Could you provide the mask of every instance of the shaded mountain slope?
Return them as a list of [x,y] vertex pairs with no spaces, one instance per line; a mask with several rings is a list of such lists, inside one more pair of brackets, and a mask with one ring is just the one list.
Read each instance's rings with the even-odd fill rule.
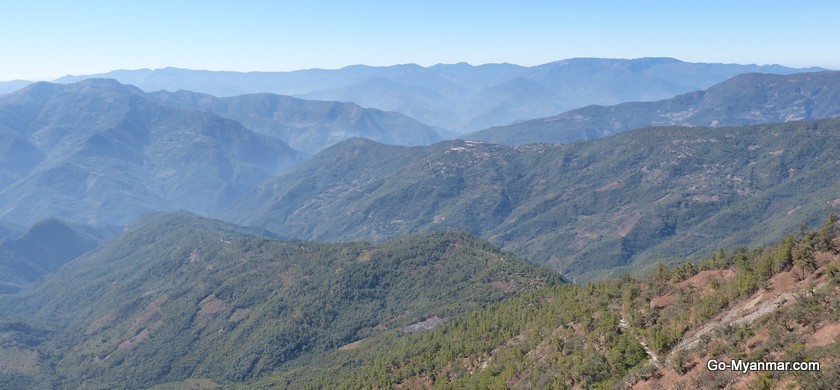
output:
[[96,228],[87,226],[71,225],[55,219],[48,219],[39,222],[34,225],[22,236],[18,238],[0,240],[0,293],[4,294],[15,292],[32,282],[57,269],[61,266],[95,247],[115,233],[111,228]]
[[729,126],[828,118],[840,115],[840,72],[819,72],[788,75],[760,74],[747,74],[738,76],[715,85],[707,90],[692,92],[661,101],[625,103],[613,106],[590,106],[569,111],[555,116],[527,121],[512,125],[491,128],[469,134],[464,138],[504,144],[561,143],[598,138],[641,127],[652,126]]
[[324,151],[291,172],[270,181],[236,203],[226,215],[235,221],[265,228],[290,237],[331,241],[357,239],[380,240],[413,231],[460,230],[475,234],[538,263],[548,264],[571,276],[601,277],[620,270],[635,270],[653,260],[706,254],[720,246],[767,243],[796,229],[800,223],[814,224],[825,214],[840,207],[836,150],[840,147],[840,118],[821,121],[725,128],[652,128],[636,130],[595,141],[563,145],[504,146],[471,141],[453,141],[413,148],[387,146],[360,139],[347,141]]
[[477,66],[466,64],[440,64],[429,67],[408,64],[380,67],[356,65],[334,70],[314,69],[285,72],[216,72],[169,68],[153,70],[121,70],[99,75],[69,76],[56,80],[63,83],[79,81],[91,77],[113,78],[150,92],[163,89],[171,91],[188,90],[225,96],[264,92],[298,96],[306,99],[351,101],[362,106],[403,113],[427,124],[461,133],[542,117],[593,104],[609,105],[624,102],[664,99],[683,93],[706,88],[739,74],[754,72],[787,74],[820,69],[793,69],[776,65],[766,66],[727,64],[689,63],[669,58],[611,59],[575,58],[529,67],[506,64],[489,64]]
[[281,172],[300,161],[300,154],[278,139],[256,134],[233,121],[200,111],[175,109],[150,100],[139,89],[108,80],[89,80],[69,85],[37,83],[12,94],[0,96],[0,146],[14,151],[13,155],[0,157],[0,204],[0,218],[22,225],[28,225],[46,217],[56,217],[72,221],[96,224],[123,224],[146,212],[182,208],[203,213],[212,213],[266,179]]
[[154,99],[162,103],[183,108],[202,110],[237,121],[253,131],[283,140],[296,149],[312,154],[340,141],[355,137],[363,137],[382,143],[402,145],[426,145],[443,140],[436,130],[402,114],[364,108],[352,103],[312,101],[271,94],[255,94],[224,98],[181,90],[173,93],[162,91],[148,94]]
[[306,355],[335,349],[354,341],[434,316],[450,318],[497,301],[512,294],[561,282],[558,277],[496,250],[487,243],[463,234],[442,233],[407,236],[379,245],[364,243],[327,244],[272,240],[255,231],[183,213],[157,215],[132,226],[100,248],[76,260],[17,295],[0,299],[5,323],[36,324],[0,329],[7,340],[38,333],[39,328],[51,335],[36,342],[40,360],[56,367],[40,371],[42,378],[51,378],[62,387],[135,387],[195,378],[232,382],[258,377]]

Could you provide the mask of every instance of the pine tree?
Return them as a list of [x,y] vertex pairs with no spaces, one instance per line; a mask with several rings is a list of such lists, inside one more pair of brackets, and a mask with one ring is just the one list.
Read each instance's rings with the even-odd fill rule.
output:
[[838,233],[837,222],[838,218],[836,214],[830,212],[824,224],[818,232],[817,247],[816,249],[822,251],[830,251],[836,254],[839,251],[834,246],[832,241]]

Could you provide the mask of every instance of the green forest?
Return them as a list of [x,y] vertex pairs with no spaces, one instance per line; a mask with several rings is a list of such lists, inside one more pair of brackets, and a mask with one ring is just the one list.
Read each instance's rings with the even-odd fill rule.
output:
[[[676,267],[659,266],[653,274],[638,279],[629,276],[583,285],[559,285],[518,295],[455,320],[434,331],[421,334],[388,333],[365,342],[352,353],[359,366],[333,366],[318,375],[298,379],[279,372],[263,383],[319,388],[549,388],[621,388],[662,377],[664,370],[676,376],[665,388],[720,388],[740,381],[749,388],[770,388],[779,383],[807,389],[830,388],[840,382],[840,346],[835,338],[817,347],[805,343],[813,332],[840,322],[840,264],[836,217],[832,214],[820,230],[785,237],[777,245],[750,249],[741,247],[719,251],[700,263],[686,262]],[[770,314],[751,322],[723,324],[688,347],[678,344],[731,309],[776,283],[782,277],[792,277],[805,287],[790,298],[795,304],[779,303]],[[713,373],[697,367],[712,358],[740,358],[749,360],[822,361],[821,373],[768,372],[746,380],[728,373]],[[665,306],[651,304],[662,296],[674,298]],[[348,355],[340,350],[330,357],[337,363]],[[699,285],[690,283],[709,275],[715,275]],[[642,343],[648,346],[658,363],[646,354]],[[697,375],[682,377],[691,370]]]
[[[380,245],[365,243],[331,244],[277,240],[255,231],[182,213],[158,215],[134,226],[110,242],[46,277],[18,296],[1,296],[3,353],[36,352],[38,357],[25,373],[38,373],[27,378],[63,387],[134,387],[204,376],[218,382],[241,382],[265,375],[306,354],[322,353],[365,338],[435,316],[450,319],[522,292],[562,283],[562,278],[494,248],[489,244],[462,233],[443,232],[405,236]],[[20,376],[6,376],[1,383],[18,383]]]

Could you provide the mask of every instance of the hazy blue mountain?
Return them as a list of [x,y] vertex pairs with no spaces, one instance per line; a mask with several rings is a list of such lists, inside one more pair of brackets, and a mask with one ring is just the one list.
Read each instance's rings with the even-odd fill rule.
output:
[[63,381],[63,388],[136,388],[193,378],[205,378],[224,383],[240,382],[268,375],[305,359],[436,315],[450,319],[516,294],[560,283],[562,278],[496,249],[485,242],[461,233],[439,233],[408,236],[382,244],[356,243],[327,244],[297,241],[278,241],[248,229],[180,212],[152,216],[126,228],[120,235],[13,296],[0,297],[0,355],[19,356],[24,352],[38,356],[23,374],[10,378],[6,374],[15,369],[0,365],[0,379],[15,383],[53,379]]
[[0,189],[11,183],[23,177],[42,161],[45,159],[45,153],[31,143],[27,138],[15,131],[0,124]]
[[10,93],[26,86],[32,82],[21,80],[14,80],[12,81],[0,81],[0,94]]
[[359,139],[342,142],[324,151],[290,172],[266,183],[229,209],[227,216],[237,222],[265,228],[289,237],[336,241],[359,239],[381,240],[412,231],[459,230],[473,233],[536,262],[549,264],[570,275],[603,276],[617,270],[638,270],[640,265],[655,260],[669,260],[705,253],[730,245],[767,243],[796,230],[800,223],[816,224],[840,205],[836,149],[840,148],[840,119],[742,127],[708,128],[669,127],[640,129],[597,140],[564,145],[505,146],[474,141],[449,141],[426,147],[409,148],[383,145]]
[[98,75],[69,76],[56,80],[63,83],[73,82],[92,77],[106,77],[137,86],[146,91],[169,90],[189,90],[220,96],[229,96],[261,92],[299,96],[307,99],[351,101],[362,106],[389,111],[397,111],[430,125],[462,133],[550,115],[593,104],[608,105],[631,101],[659,100],[690,91],[704,89],[739,74],[754,72],[787,74],[820,69],[796,69],[773,65],[768,66],[725,64],[689,63],[669,58],[614,59],[576,58],[529,67],[506,64],[491,64],[476,66],[465,64],[443,64],[427,67],[410,64],[379,67],[356,65],[334,70],[313,69],[288,72],[214,72],[169,68],[153,70],[121,70]]
[[340,141],[355,137],[362,137],[387,144],[408,145],[426,145],[443,140],[438,130],[434,129],[400,113],[363,108],[353,103],[348,103],[306,100],[285,96],[263,93],[224,98],[217,98],[210,95],[186,91],[168,92],[163,91],[150,93],[149,96],[162,103],[179,107],[207,111],[226,118],[236,120],[251,130],[281,139],[296,149],[312,154]]
[[439,91],[424,85],[417,85],[383,77],[373,77],[348,86],[310,92],[298,96],[309,99],[351,101],[364,106],[375,107],[380,109],[399,112],[424,122],[428,121],[436,126],[452,123],[459,120],[456,108],[463,104],[462,98],[458,96],[447,96]]
[[531,120],[507,126],[495,127],[465,135],[465,138],[505,144],[561,143],[598,138],[632,129],[648,126],[727,126],[826,118],[840,115],[840,72],[815,72],[786,75],[762,74],[753,73],[737,76],[716,85],[704,91],[691,92],[668,99],[652,102],[639,102],[625,103],[613,106],[590,106],[569,111],[555,116]]
[[22,229],[19,227],[0,220],[0,240],[8,238],[16,238],[22,234]]
[[160,210],[186,209],[202,213],[212,213],[266,179],[301,161],[301,154],[278,139],[254,133],[236,122],[205,112],[173,108],[151,100],[139,89],[109,80],[94,79],[68,85],[36,83],[14,93],[0,96],[0,148],[14,153],[0,157],[0,219],[26,226],[46,217],[55,217],[70,221],[94,224],[123,224],[146,212]]
[[61,266],[100,244],[105,239],[109,238],[115,234],[114,228],[97,228],[88,226],[68,224],[58,220],[52,218],[37,222],[22,236],[18,238],[0,240],[0,295],[15,292],[32,282],[57,269]]

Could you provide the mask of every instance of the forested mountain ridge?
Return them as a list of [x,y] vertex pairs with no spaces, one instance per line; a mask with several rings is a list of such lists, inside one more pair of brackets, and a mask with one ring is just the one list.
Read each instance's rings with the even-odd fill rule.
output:
[[443,131],[435,129],[399,113],[366,108],[347,102],[305,100],[291,97],[264,93],[221,98],[194,92],[181,90],[176,92],[159,91],[146,95],[160,102],[182,108],[202,110],[237,121],[249,129],[259,133],[281,139],[296,149],[311,155],[333,144],[349,138],[362,137],[386,144],[407,145],[427,145],[442,140]]
[[751,73],[737,76],[713,86],[707,90],[691,92],[671,98],[654,102],[632,102],[609,106],[590,106],[573,110],[554,116],[531,120],[511,125],[491,128],[468,134],[464,138],[504,144],[563,143],[598,138],[641,127],[652,126],[730,126],[818,119],[840,116],[840,72],[828,71],[785,75]]
[[547,264],[570,276],[599,277],[623,270],[638,272],[653,260],[707,254],[721,246],[765,244],[795,230],[801,222],[812,226],[830,211],[840,208],[836,151],[840,146],[840,118],[819,121],[721,128],[687,128],[673,127],[641,129],[594,141],[563,145],[504,146],[473,141],[449,141],[426,147],[408,148],[382,145],[359,139],[337,144],[288,173],[266,183],[249,196],[240,199],[226,216],[240,223],[266,228],[288,237],[336,241],[356,239],[381,240],[409,232],[441,230],[461,230],[475,234],[538,263]]
[[0,96],[0,147],[5,153],[0,155],[0,218],[26,227],[43,218],[55,217],[71,222],[122,225],[147,212],[183,208],[202,213],[212,213],[258,184],[300,162],[302,154],[277,139],[254,133],[236,122],[197,110],[180,110],[153,101],[137,88],[120,84],[112,80],[88,80],[68,85],[37,83],[11,94]]
[[[516,296],[483,310],[472,312],[433,331],[420,334],[403,334],[393,331],[360,343],[351,352],[335,351],[298,376],[283,372],[257,382],[257,386],[340,388],[626,388],[639,389],[780,388],[831,389],[840,384],[840,260],[836,218],[832,214],[820,230],[785,237],[772,247],[722,249],[698,264],[688,261],[671,268],[661,266],[653,273],[638,280],[627,276],[585,285],[562,285]],[[820,364],[805,370],[746,370],[739,367],[713,371],[708,368],[709,361],[728,363],[739,360],[743,362],[800,362]]]
[[407,236],[378,245],[367,243],[328,244],[297,241],[277,241],[258,231],[182,213],[159,214],[133,225],[108,243],[72,262],[16,295],[0,297],[0,356],[14,357],[22,364],[0,365],[0,384],[30,387],[142,387],[194,378],[209,378],[218,382],[242,382],[297,364],[299,359],[436,316],[447,321],[473,309],[480,308],[514,294],[560,283],[562,278],[493,248],[487,243],[461,233],[436,233]]
[[632,101],[653,101],[708,87],[739,74],[754,72],[785,74],[821,70],[816,68],[796,69],[775,65],[766,66],[683,62],[672,58],[606,59],[600,58],[573,58],[530,67],[507,64],[489,64],[474,66],[465,63],[436,65],[428,67],[406,64],[381,67],[356,65],[334,70],[312,69],[287,72],[217,72],[170,68],[151,70],[120,70],[98,75],[68,76],[55,81],[61,83],[74,82],[89,78],[113,78],[139,87],[147,92],[187,90],[224,96],[266,92],[317,100],[350,101],[362,106],[405,114],[424,123],[460,133],[542,117],[593,104],[609,105]]

